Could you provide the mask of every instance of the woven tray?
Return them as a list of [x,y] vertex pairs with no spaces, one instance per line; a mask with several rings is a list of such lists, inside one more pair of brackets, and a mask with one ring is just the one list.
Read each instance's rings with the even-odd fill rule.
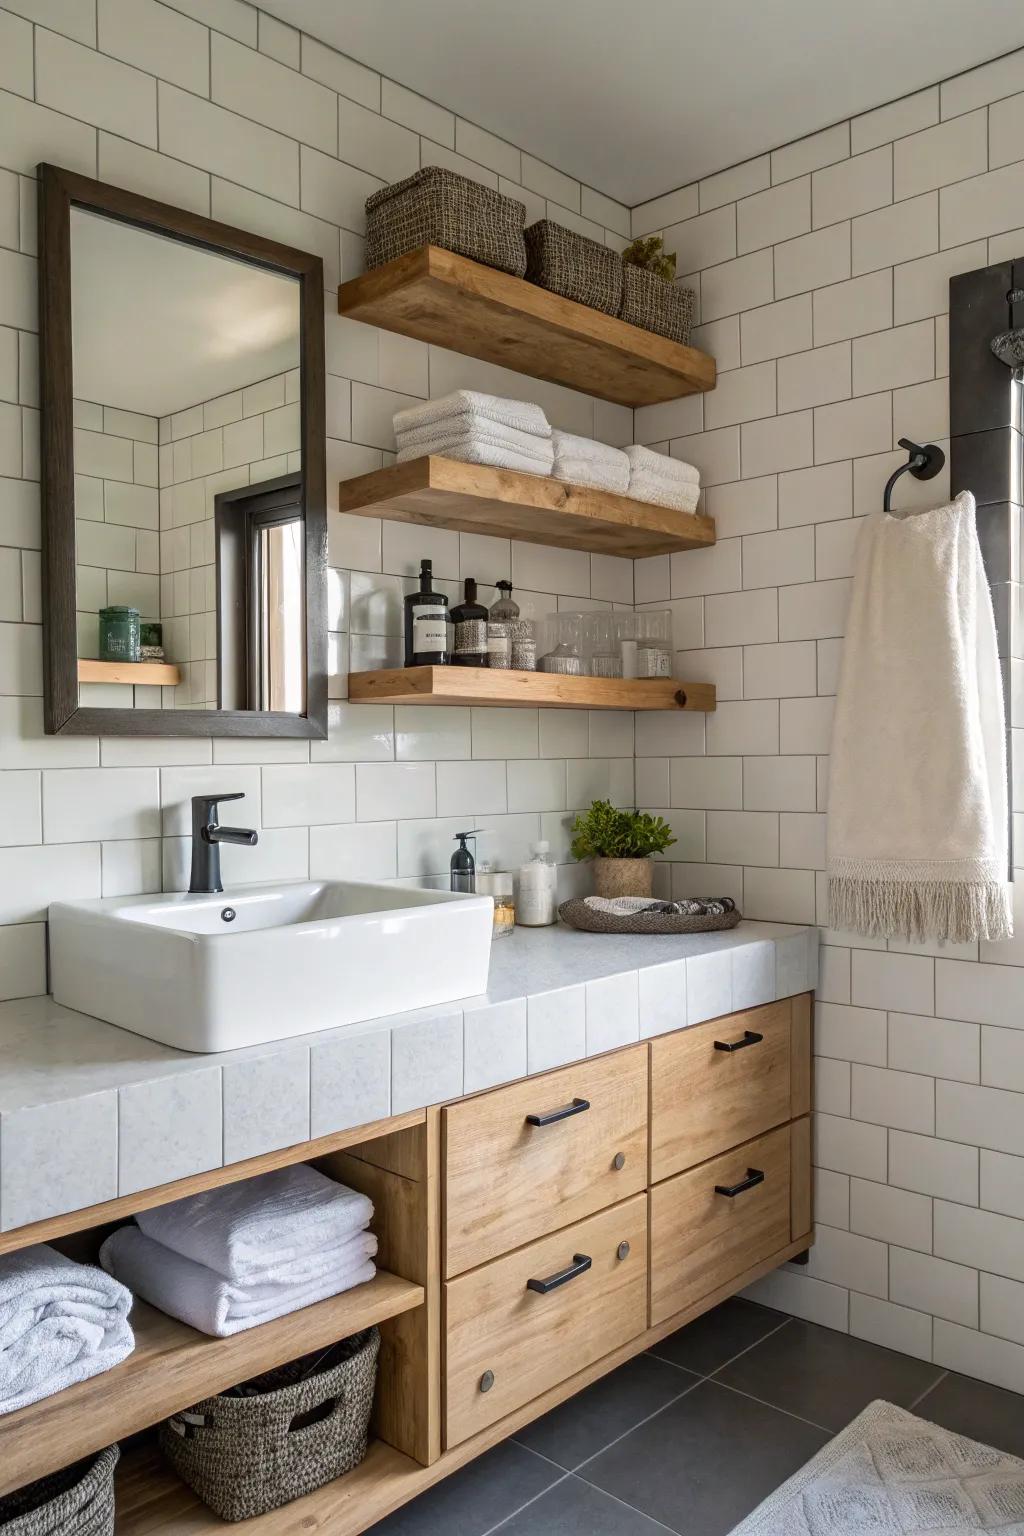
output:
[[622,301],[618,316],[627,322],[685,345],[690,343],[694,302],[694,291],[669,282],[655,274],[631,264],[623,264]]
[[523,234],[526,216],[525,204],[442,167],[428,166],[402,181],[381,189],[367,199],[366,267],[373,269],[426,244],[432,244],[522,278],[526,270],[526,250]]
[[641,913],[626,917],[617,916],[590,908],[582,898],[575,898],[562,903],[558,909],[560,919],[570,926],[582,931],[601,933],[621,933],[646,935],[663,934],[688,934],[732,929],[742,920],[742,913],[737,909],[713,916],[688,916],[658,913]]

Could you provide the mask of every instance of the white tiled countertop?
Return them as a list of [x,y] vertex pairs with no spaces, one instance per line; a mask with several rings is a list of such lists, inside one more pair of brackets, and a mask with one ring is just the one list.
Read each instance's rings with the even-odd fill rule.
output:
[[481,996],[250,1048],[205,1056],[177,1051],[39,997],[0,1004],[0,1230],[4,1231],[418,1107],[439,1103],[727,1013],[809,990],[816,984],[818,934],[816,929],[745,921],[729,932],[662,938],[587,934],[564,928],[518,930],[493,944],[488,991]]

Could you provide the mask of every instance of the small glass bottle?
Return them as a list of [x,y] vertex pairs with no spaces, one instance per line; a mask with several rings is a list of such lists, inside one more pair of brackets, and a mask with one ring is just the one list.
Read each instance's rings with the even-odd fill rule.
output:
[[448,597],[432,589],[432,560],[423,559],[421,565],[419,589],[405,597],[405,666],[444,665],[449,661],[448,620]]
[[545,839],[531,845],[532,858],[519,869],[519,891],[515,917],[519,926],[552,926],[557,920],[557,866],[550,852],[550,844]]
[[477,875],[477,894],[490,895],[494,903],[492,937],[496,939],[510,935],[514,931],[515,923],[514,882],[512,874],[504,872],[490,872]]
[[511,665],[512,625],[520,616],[519,606],[512,598],[512,582],[501,579],[497,584],[500,595],[489,611],[487,636],[488,664],[492,668],[509,669]]
[[477,599],[477,581],[473,578],[466,578],[464,586],[464,601],[451,609],[450,616],[454,631],[454,641],[451,661],[456,666],[486,667],[488,663],[488,610]]

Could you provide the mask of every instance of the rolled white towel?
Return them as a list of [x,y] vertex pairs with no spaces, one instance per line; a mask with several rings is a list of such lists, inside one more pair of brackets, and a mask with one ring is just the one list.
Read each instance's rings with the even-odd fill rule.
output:
[[0,1414],[8,1413],[111,1369],[132,1353],[136,1342],[127,1318],[134,1299],[127,1289],[97,1267],[76,1263],[47,1245],[35,1245],[0,1258]]
[[670,480],[699,484],[700,476],[697,468],[680,459],[677,459],[640,445],[628,445],[624,450],[633,469],[639,472],[658,474]]
[[592,460],[596,462],[618,464],[624,456],[623,450],[586,437],[562,431],[556,428],[552,430],[552,442],[556,460],[560,458]]
[[551,475],[552,461],[517,451],[501,443],[487,442],[476,436],[468,436],[441,442],[435,446],[399,449],[396,458],[400,464],[431,453],[469,463],[507,469],[547,477]]
[[138,1214],[138,1226],[147,1236],[238,1284],[258,1280],[282,1266],[307,1257],[319,1248],[341,1243],[367,1227],[374,1213],[370,1199],[303,1163],[212,1189]]
[[630,475],[628,493],[634,499],[686,512],[694,512],[698,504],[700,488],[696,483],[671,483],[661,476],[644,474],[634,471]]
[[396,434],[397,450],[416,449],[419,454],[443,453],[448,442],[472,439],[503,447],[550,465],[555,457],[551,439],[528,433],[477,416],[455,418],[433,426]]
[[469,390],[457,390],[448,395],[397,411],[393,419],[395,434],[434,423],[444,421],[453,416],[470,413],[478,414],[525,432],[550,437],[551,429],[543,409],[535,403],[504,398]]
[[370,1233],[357,1233],[324,1274],[303,1284],[289,1286],[255,1283],[247,1285],[234,1284],[207,1266],[185,1257],[144,1234],[136,1225],[127,1225],[114,1232],[101,1247],[100,1260],[106,1270],[128,1284],[132,1291],[162,1311],[211,1336],[227,1337],[290,1313],[371,1280],[377,1271],[371,1257],[376,1251],[376,1240]]
[[553,478],[576,485],[603,490],[622,495],[627,494],[630,474],[628,461],[621,452],[618,457],[619,461],[556,457],[552,471]]

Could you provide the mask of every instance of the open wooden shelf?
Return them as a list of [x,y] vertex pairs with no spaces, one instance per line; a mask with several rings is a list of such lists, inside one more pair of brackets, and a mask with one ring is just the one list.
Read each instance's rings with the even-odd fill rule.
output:
[[676,343],[594,309],[557,296],[538,286],[434,246],[424,246],[339,286],[339,314],[629,406],[651,405],[715,387],[716,361],[699,350]]
[[425,456],[340,482],[339,511],[554,546],[635,558],[707,547],[716,541],[713,519],[677,511],[626,496],[510,470],[469,464],[443,457]]
[[423,1287],[380,1269],[372,1281],[226,1339],[209,1337],[137,1300],[130,1317],[136,1336],[136,1351],[114,1369],[4,1417],[0,1431],[0,1495],[12,1490],[144,1428],[219,1391],[421,1305],[425,1299]]
[[713,684],[683,682],[673,679],[630,680],[454,666],[418,667],[350,673],[349,678],[350,702],[470,706],[492,706],[534,708],[542,706],[596,710],[606,709],[640,711],[663,710],[714,711],[717,695]]
[[115,662],[79,658],[78,663],[78,679],[80,683],[106,683],[159,686],[177,686],[181,680],[181,669],[175,664],[154,662]]

